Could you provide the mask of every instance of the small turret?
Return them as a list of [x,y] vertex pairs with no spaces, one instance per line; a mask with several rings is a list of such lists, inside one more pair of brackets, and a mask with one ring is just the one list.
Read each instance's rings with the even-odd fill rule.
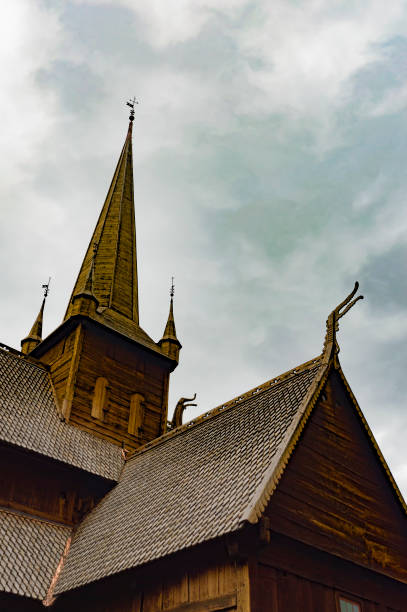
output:
[[179,360],[179,353],[182,346],[177,337],[173,312],[174,283],[172,278],[172,282],[170,294],[170,306],[168,319],[166,325],[162,339],[159,342],[162,352],[178,364]]
[[49,279],[48,283],[41,286],[44,290],[44,295],[41,307],[36,319],[27,337],[21,340],[21,350],[23,354],[27,354],[31,352],[42,340],[42,334],[43,316],[45,304],[46,299],[49,291],[50,279]]
[[71,299],[72,306],[71,315],[80,314],[87,316],[92,316],[94,315],[99,304],[98,300],[94,294],[93,285],[94,281],[95,261],[98,246],[96,241],[93,246],[93,254],[91,264],[89,270],[83,289],[79,289],[78,293],[74,294]]

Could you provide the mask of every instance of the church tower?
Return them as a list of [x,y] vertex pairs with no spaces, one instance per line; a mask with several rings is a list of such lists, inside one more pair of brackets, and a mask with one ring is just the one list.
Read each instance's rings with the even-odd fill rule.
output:
[[132,130],[134,115],[134,103],[132,103],[129,125],[124,144],[102,209],[79,272],[62,324],[42,341],[38,337],[24,341],[25,352],[48,364],[62,420],[132,450],[166,432],[169,376],[178,363],[180,344],[176,336],[171,303],[171,334],[156,344],[139,325],[137,265],[133,183]]

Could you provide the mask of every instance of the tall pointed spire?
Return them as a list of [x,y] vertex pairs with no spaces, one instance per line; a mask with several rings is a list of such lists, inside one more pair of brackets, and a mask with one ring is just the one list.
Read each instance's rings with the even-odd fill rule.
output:
[[174,286],[174,280],[172,277],[172,282],[170,294],[170,306],[169,313],[163,336],[159,343],[162,351],[169,357],[178,363],[179,359],[179,353],[182,346],[177,337],[176,332],[173,310]]
[[[89,291],[90,283],[92,286],[90,293],[96,298],[100,310],[109,309],[138,325],[139,320],[138,309],[138,289],[133,181],[132,138],[132,128],[134,117],[134,101],[128,104],[132,106],[129,125],[123,148],[121,152],[105,202],[97,223],[75,284],[65,316],[65,320],[75,314],[74,297]],[[95,253],[95,243],[98,247]]]
[[43,313],[44,313],[45,302],[49,291],[50,279],[49,279],[48,283],[41,286],[44,290],[44,296],[42,302],[41,307],[33,325],[27,337],[21,340],[21,349],[23,354],[27,354],[31,352],[42,340]]

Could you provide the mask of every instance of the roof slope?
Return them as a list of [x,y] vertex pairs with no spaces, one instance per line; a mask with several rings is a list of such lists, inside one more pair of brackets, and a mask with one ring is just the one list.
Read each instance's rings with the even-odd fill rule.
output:
[[49,375],[45,369],[16,354],[0,349],[0,440],[38,453],[112,480],[118,480],[123,464],[121,449],[115,445],[92,435],[60,420],[54,398]]
[[70,528],[6,511],[0,511],[0,537],[2,553],[0,557],[0,590],[6,592],[37,599],[44,599],[46,595],[53,576],[63,553],[68,538],[71,532]]
[[192,426],[186,425],[149,444],[128,461],[119,483],[100,503],[82,523],[76,534],[55,592],[62,592],[161,557],[238,529],[244,522],[247,511],[272,462],[281,455],[287,446],[293,426],[303,414],[302,405],[321,370],[320,360],[314,360],[278,379],[273,380],[202,417]]

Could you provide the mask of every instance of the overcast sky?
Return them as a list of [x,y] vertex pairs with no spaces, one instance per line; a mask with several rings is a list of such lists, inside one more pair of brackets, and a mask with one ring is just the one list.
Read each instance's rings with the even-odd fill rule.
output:
[[176,276],[175,314],[178,336],[183,345],[179,366],[171,378],[170,407],[182,396],[198,392],[199,414],[321,353],[327,315],[359,279],[365,298],[341,321],[340,342],[342,367],[401,489],[407,494],[406,430],[407,356],[407,212],[405,195],[407,188],[407,7],[404,1],[235,0],[63,1],[20,0],[2,5],[0,120],[1,124],[1,341],[17,348],[30,329],[41,302],[41,284],[52,276],[44,327],[46,335],[60,323],[82,259],[106,193],[127,129],[126,99],[134,95],[139,99],[134,130],[135,199],[139,269],[141,326],[157,341],[161,336],[168,312],[170,277]]

